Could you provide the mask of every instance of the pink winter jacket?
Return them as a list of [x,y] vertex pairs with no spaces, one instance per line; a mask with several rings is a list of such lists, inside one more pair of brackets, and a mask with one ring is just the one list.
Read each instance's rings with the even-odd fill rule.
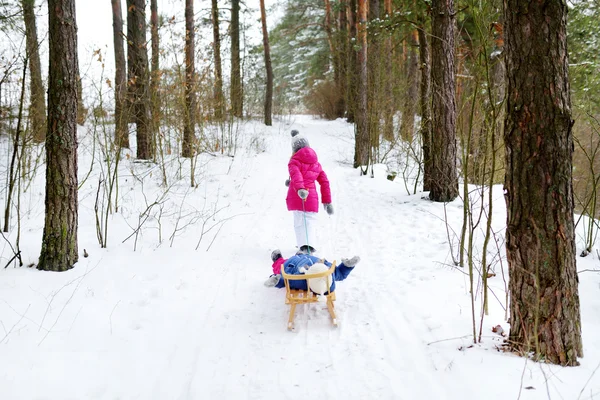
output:
[[288,164],[290,179],[290,183],[286,200],[288,210],[293,210],[302,211],[303,207],[302,200],[297,193],[299,189],[307,189],[310,193],[305,201],[304,210],[308,212],[318,212],[319,208],[319,197],[316,188],[315,181],[319,182],[321,194],[323,204],[332,203],[329,181],[318,160],[317,155],[313,149],[308,147],[304,147],[297,151],[291,158]]

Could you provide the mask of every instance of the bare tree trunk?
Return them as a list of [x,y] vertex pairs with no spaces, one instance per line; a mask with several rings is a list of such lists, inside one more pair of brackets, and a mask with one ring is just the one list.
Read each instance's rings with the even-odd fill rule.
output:
[[130,98],[132,119],[136,124],[137,158],[142,159],[152,159],[150,140],[151,129],[150,108],[149,77],[149,72],[146,35],[145,0],[127,0],[127,35],[128,49],[127,53],[128,65],[128,90]]
[[43,142],[46,136],[47,123],[44,88],[41,73],[41,65],[39,53],[39,47],[37,35],[36,18],[34,11],[35,0],[22,0],[23,16],[25,25],[27,54],[29,60],[30,82],[30,92],[31,102],[29,112],[31,123],[31,128],[33,135],[33,140],[37,143]]
[[573,143],[566,32],[567,6],[564,1],[533,2],[522,0],[506,0],[505,4],[506,38],[506,67],[508,79],[505,127],[506,161],[505,197],[507,205],[506,251],[510,274],[510,340],[514,347],[526,354],[532,352],[543,361],[564,365],[578,365],[577,357],[583,357],[573,214],[572,163]]
[[151,16],[150,20],[151,28],[151,76],[150,87],[151,109],[151,117],[152,121],[150,135],[149,137],[152,154],[156,154],[157,135],[159,134],[160,118],[160,98],[159,89],[161,73],[159,67],[159,24],[158,17],[157,0],[151,0]]
[[[384,115],[384,130],[383,135],[385,139],[391,143],[394,139],[393,124],[393,119],[395,108],[393,90],[393,83],[391,74],[388,74],[384,79],[384,94],[385,104],[383,105]],[[385,71],[392,71],[393,69],[392,56],[393,50],[391,33],[388,33],[384,42],[384,55]],[[392,0],[384,0],[384,8],[388,18],[393,18]]]
[[194,13],[193,0],[186,0],[185,7],[186,32],[185,41],[185,58],[186,62],[185,87],[185,100],[186,108],[184,128],[184,133],[182,147],[182,157],[193,157],[193,144],[195,140],[195,111],[196,107],[195,84],[195,59],[194,61],[195,46]]
[[221,46],[219,28],[219,13],[217,0],[212,0],[212,11],[213,33],[213,45],[215,68],[215,79],[214,98],[215,104],[214,115],[216,120],[222,120],[224,116],[224,107],[225,109],[223,90],[222,71],[222,67],[220,50]]
[[339,109],[340,105],[341,91],[340,83],[341,81],[341,65],[340,61],[342,57],[341,53],[341,49],[338,45],[339,36],[337,30],[334,35],[333,23],[334,23],[332,8],[330,0],[324,0],[325,10],[325,14],[324,29],[326,33],[331,57],[330,67],[333,71],[333,80],[335,87],[335,101],[333,114],[333,118],[338,118],[343,116],[343,110]]
[[[367,107],[368,129],[370,137],[370,145],[373,150],[374,156],[379,148],[380,125],[381,97],[381,76],[380,72],[382,59],[381,55],[380,34],[372,34],[368,36],[368,43],[367,70],[368,76],[367,80],[368,96]],[[380,17],[380,0],[370,0],[367,6],[368,10],[368,17],[369,21],[378,21]],[[375,155],[372,160],[378,160]]]
[[8,188],[6,196],[6,204],[4,218],[4,223],[3,232],[8,232],[10,223],[10,214],[12,203],[12,196],[15,186],[16,181],[15,174],[15,162],[17,158],[19,148],[19,144],[22,128],[24,100],[26,88],[26,76],[28,64],[28,58],[26,56],[23,63],[23,65],[20,100],[19,102],[18,111],[17,123],[15,135],[13,142],[13,148],[10,166],[8,170]]
[[266,72],[267,78],[264,111],[264,117],[265,125],[270,126],[272,125],[272,108],[273,86],[273,74],[270,53],[269,40],[266,19],[266,13],[264,0],[260,0],[261,15],[263,38],[264,52]]
[[408,43],[408,60],[406,72],[406,78],[407,92],[404,101],[400,133],[401,138],[409,143],[413,140],[414,126],[414,118],[416,110],[417,109],[415,100],[418,96],[419,81],[418,76],[418,69],[419,61],[416,50],[418,43],[417,37],[418,33],[416,30],[410,33]]
[[242,118],[243,116],[243,96],[241,74],[240,51],[240,24],[239,20],[240,6],[240,0],[232,0],[230,33],[231,37],[231,78],[230,93],[232,113],[235,117]]
[[116,145],[120,148],[130,148],[129,142],[128,121],[126,106],[126,69],[125,52],[123,42],[123,24],[121,0],[111,0],[112,5],[113,25],[113,33],[115,64],[115,80],[114,84],[115,98],[115,139]]
[[[368,93],[367,78],[368,74],[367,65],[367,52],[368,48],[367,39],[367,0],[358,0],[358,6],[357,31],[358,45],[362,47],[358,50],[357,67],[359,71],[358,80],[358,95],[356,119],[355,148],[355,154],[354,167],[364,166],[368,166],[369,162],[370,139],[368,128],[368,120],[367,109]],[[366,169],[363,171],[361,167],[361,173],[366,175]]]
[[78,222],[77,133],[77,83],[78,77],[77,36],[75,0],[48,0],[49,20],[49,79],[48,102],[48,129],[46,141],[46,175],[45,220],[42,242],[42,247],[37,268],[41,270],[60,271],[71,269],[78,260],[78,244],[77,240]]
[[[335,48],[333,36],[332,19],[332,9],[331,5],[330,0],[324,0],[325,10],[325,15],[324,28],[327,38],[330,53],[333,59],[334,71],[335,75],[335,67],[336,63],[335,56]],[[334,80],[335,82],[335,77]]]
[[458,194],[458,181],[456,165],[456,107],[455,96],[454,41],[455,25],[454,0],[432,0],[432,94],[433,98],[432,113],[432,170],[430,194],[430,199],[439,202],[448,202],[454,200]]
[[347,80],[348,58],[349,48],[348,35],[347,4],[345,0],[341,0],[338,5],[339,9],[338,20],[338,29],[335,42],[337,46],[338,67],[336,85],[338,92],[338,102],[336,108],[336,114],[339,118],[343,118],[346,112]]
[[[347,94],[346,98],[347,114],[347,122],[354,123],[356,119],[358,92],[358,83],[359,75],[358,60],[358,55],[354,48],[354,43],[356,43],[357,35],[357,28],[358,24],[357,19],[357,0],[349,0],[348,7],[348,30],[349,34],[348,41],[347,66]],[[355,164],[357,163],[356,158],[356,151],[355,154]]]
[[429,46],[428,44],[425,20],[424,16],[420,13],[418,17],[418,21],[419,27],[418,32],[421,76],[420,89],[420,111],[421,115],[420,130],[422,141],[423,169],[424,169],[423,182],[423,190],[428,192],[431,188],[432,167],[431,162],[432,131],[431,120],[431,70]]

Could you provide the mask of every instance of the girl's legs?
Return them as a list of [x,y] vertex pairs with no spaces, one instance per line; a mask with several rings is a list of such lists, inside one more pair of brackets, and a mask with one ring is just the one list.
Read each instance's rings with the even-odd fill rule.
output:
[[[299,248],[304,245],[309,245],[314,248],[316,248],[316,232],[317,218],[318,214],[314,212],[293,211],[294,223],[294,228],[296,236],[296,243]],[[305,218],[306,220],[306,227],[305,224]]]

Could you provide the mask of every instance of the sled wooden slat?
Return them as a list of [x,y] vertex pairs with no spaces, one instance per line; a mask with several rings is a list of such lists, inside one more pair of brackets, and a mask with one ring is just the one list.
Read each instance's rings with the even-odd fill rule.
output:
[[[314,303],[319,301],[319,295],[313,293],[310,289],[306,290],[290,289],[289,281],[294,280],[303,280],[318,278],[327,277],[329,282],[333,281],[331,277],[336,267],[335,260],[327,271],[321,272],[313,274],[295,275],[286,274],[282,268],[281,273],[285,283],[286,293],[285,304],[290,304],[290,312],[288,322],[288,330],[292,330],[294,321],[294,316],[297,304],[305,304]],[[337,320],[334,308],[335,292],[332,292],[325,295],[326,299],[327,308],[331,317],[333,326],[337,326]]]

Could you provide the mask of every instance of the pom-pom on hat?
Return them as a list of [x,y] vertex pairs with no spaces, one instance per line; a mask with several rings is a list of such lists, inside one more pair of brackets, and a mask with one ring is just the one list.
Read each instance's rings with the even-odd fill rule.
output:
[[306,147],[310,147],[308,140],[296,130],[292,130],[291,132],[291,136],[292,136],[291,142],[293,153],[295,153],[302,148]]

